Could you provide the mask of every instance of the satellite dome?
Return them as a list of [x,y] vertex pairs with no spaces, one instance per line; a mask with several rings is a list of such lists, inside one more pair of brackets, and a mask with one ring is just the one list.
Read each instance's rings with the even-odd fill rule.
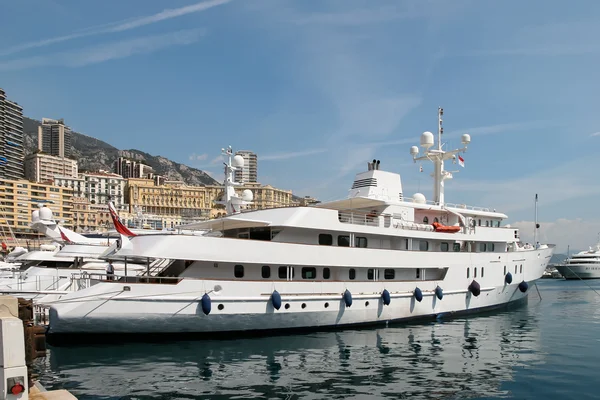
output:
[[49,207],[42,207],[39,211],[39,218],[42,220],[48,221],[52,221],[53,219],[53,214]]
[[470,135],[468,134],[463,134],[461,138],[461,142],[465,145],[468,145],[470,143],[471,139]]
[[242,193],[242,199],[245,201],[249,201],[247,202],[253,201],[253,193],[251,190],[247,189],[244,189]]
[[413,202],[419,204],[425,204],[426,202],[426,197],[421,193],[415,193],[413,197]]
[[433,146],[434,142],[434,137],[432,133],[428,131],[425,131],[421,136],[420,143],[422,147],[427,148]]
[[244,165],[244,159],[241,155],[238,155],[234,156],[232,164],[235,167],[243,167]]
[[38,210],[34,210],[32,213],[32,221],[33,223],[41,221],[40,220],[40,211]]

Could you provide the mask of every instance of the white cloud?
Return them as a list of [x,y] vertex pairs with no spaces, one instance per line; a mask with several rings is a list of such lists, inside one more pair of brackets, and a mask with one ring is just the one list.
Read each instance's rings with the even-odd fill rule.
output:
[[166,9],[156,14],[134,18],[122,21],[99,25],[77,32],[71,34],[22,44],[9,48],[0,51],[0,56],[10,55],[24,50],[42,47],[75,39],[84,37],[125,31],[166,20],[202,11],[230,2],[232,0],[210,0],[183,7],[172,9]]
[[[540,227],[538,231],[538,239],[539,243],[554,244],[557,246],[554,252],[555,254],[559,253],[566,254],[568,245],[572,251],[585,250],[597,243],[600,229],[600,219],[578,219],[560,219],[550,222],[539,221]],[[519,221],[510,225],[521,229],[519,230],[521,241],[525,242],[534,243],[534,221]]]
[[408,9],[402,10],[399,9],[398,5],[375,8],[349,10],[351,11],[324,13],[312,13],[307,15],[299,16],[294,22],[300,25],[311,24],[319,24],[349,26],[356,26],[368,24],[379,23],[398,19],[419,17],[423,15],[423,9],[414,5],[414,3],[408,2],[403,4]]
[[323,153],[327,151],[327,149],[322,148],[318,149],[314,149],[302,151],[277,153],[264,155],[260,155],[258,159],[261,161],[286,160],[292,158],[303,157]]
[[189,156],[189,160],[192,161],[203,161],[207,159],[208,157],[208,153],[200,154],[193,153],[193,154]]
[[597,132],[590,134],[590,137],[595,137],[600,136],[600,132]]
[[0,62],[0,70],[19,70],[44,66],[55,66],[78,67],[99,63],[115,59],[123,58],[138,54],[145,54],[150,53],[173,46],[189,45],[199,40],[203,34],[203,30],[199,29],[192,29],[173,32],[165,34],[155,35],[142,37],[94,46],[73,51],[58,53],[46,56],[41,56],[17,59],[3,62]]

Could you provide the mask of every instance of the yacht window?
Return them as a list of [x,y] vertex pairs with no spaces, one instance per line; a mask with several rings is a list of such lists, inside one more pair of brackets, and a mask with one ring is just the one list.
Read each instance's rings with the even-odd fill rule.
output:
[[234,276],[237,278],[243,278],[244,274],[244,269],[243,265],[235,265],[234,268]]
[[355,247],[364,248],[368,247],[367,246],[367,238],[365,237],[355,237]]
[[367,274],[367,279],[370,280],[374,280],[374,269],[368,269]]
[[489,227],[489,222],[490,221],[486,220],[486,227]]
[[261,274],[262,278],[266,279],[270,278],[271,274],[271,271],[270,266],[262,266],[261,270]]
[[454,243],[453,246],[453,251],[456,252],[460,252],[460,244],[458,243]]
[[426,224],[428,224],[428,220],[429,221],[427,216],[426,215],[423,219],[423,223]]
[[330,234],[319,234],[319,245],[332,245],[333,241],[332,235]]
[[428,241],[422,240],[420,241],[419,242],[419,250],[422,251],[428,251]]
[[447,252],[449,249],[449,244],[446,242],[442,242],[441,245],[441,251],[443,252]]
[[478,220],[478,225],[481,226],[481,219]]
[[481,276],[483,279],[484,275],[484,267],[481,267]]
[[287,267],[285,266],[280,266],[278,269],[278,277],[281,279],[287,279]]
[[504,275],[506,275],[507,271],[506,270],[506,266],[504,266]]
[[316,277],[316,268],[312,267],[303,267],[301,271],[302,279],[315,279]]
[[354,269],[350,269],[349,272],[349,278],[350,280],[354,280],[356,277],[356,270]]
[[497,221],[497,227],[500,227],[501,221]]
[[435,217],[434,220],[435,223],[439,223],[439,221],[437,217]]
[[393,269],[385,269],[384,272],[384,278],[387,279],[394,279],[395,277],[395,270]]
[[490,252],[493,252],[495,249],[495,244],[493,243],[489,243],[488,246],[487,250]]
[[520,273],[524,272],[523,271],[523,267],[524,266],[520,265]]
[[470,269],[468,266],[467,271],[467,279],[470,278]]
[[418,267],[416,270],[416,279],[420,279],[420,270]]
[[514,269],[515,275],[517,272],[517,266],[516,264]]
[[477,269],[475,266],[474,271],[474,278],[477,278]]
[[486,243],[480,243],[480,250],[481,252],[485,252],[486,250]]
[[340,246],[345,247],[349,247],[350,245],[350,237],[348,236],[343,236],[339,235],[337,241],[337,245]]
[[323,269],[323,279],[330,279],[330,268],[327,268],[327,267]]

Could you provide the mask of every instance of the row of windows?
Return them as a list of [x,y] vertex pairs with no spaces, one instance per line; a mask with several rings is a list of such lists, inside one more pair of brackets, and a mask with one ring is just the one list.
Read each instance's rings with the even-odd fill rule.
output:
[[[329,246],[333,244],[333,236],[330,234],[320,234],[318,239],[319,245],[329,245]],[[339,235],[337,238],[337,246],[346,247],[350,247],[350,235]],[[367,237],[355,237],[354,243],[354,247],[358,247],[365,248],[367,247]]]
[[[302,267],[301,274],[302,279],[317,279],[317,269],[314,267]],[[288,279],[288,271],[291,271],[291,278],[295,278],[295,267],[281,266],[277,270],[279,279]],[[234,265],[234,276],[237,278],[244,278],[244,265]],[[271,267],[266,265],[261,267],[261,276],[263,279],[267,279],[271,278]],[[384,269],[384,279],[389,280],[395,279],[395,269]],[[322,269],[322,278],[326,280],[331,279],[331,273],[330,268],[326,267]],[[371,268],[367,270],[367,280],[375,280],[375,269]],[[348,272],[348,277],[351,281],[356,279],[356,269],[352,268]],[[416,269],[416,278],[420,279],[420,269]]]
[[[477,267],[474,267],[474,278],[477,278],[478,274],[477,273],[478,270]],[[480,268],[481,272],[481,276],[483,279],[484,275],[484,267],[482,267]],[[467,278],[470,278],[470,268],[467,268]]]
[[[518,266],[516,264],[514,268],[514,273],[516,274],[518,270]],[[519,270],[521,274],[523,271],[523,265],[521,264]],[[505,276],[507,272],[507,268],[505,265],[504,267],[504,274]]]

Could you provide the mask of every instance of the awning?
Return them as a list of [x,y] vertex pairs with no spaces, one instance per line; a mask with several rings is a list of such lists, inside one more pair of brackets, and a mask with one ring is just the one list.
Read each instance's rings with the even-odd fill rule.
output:
[[186,225],[177,226],[177,230],[225,230],[242,228],[263,227],[270,226],[272,222],[259,220],[243,218],[238,218],[234,216],[221,218],[199,222]]
[[322,208],[340,210],[358,209],[365,208],[370,208],[387,205],[387,202],[383,200],[369,198],[363,197],[354,197],[325,203],[321,203],[315,206],[317,208]]

